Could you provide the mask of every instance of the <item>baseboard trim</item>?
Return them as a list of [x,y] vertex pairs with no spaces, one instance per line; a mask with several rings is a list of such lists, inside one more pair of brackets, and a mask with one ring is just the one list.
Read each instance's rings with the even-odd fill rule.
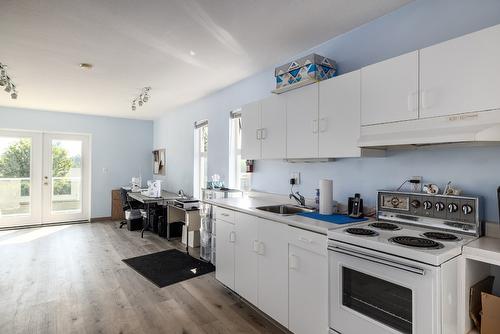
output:
[[44,227],[57,226],[64,225],[85,224],[90,222],[87,220],[83,220],[81,221],[72,221],[64,222],[50,223],[40,224],[22,225],[18,226],[0,227],[0,231],[7,230],[11,230],[28,229]]
[[90,221],[91,223],[96,222],[108,221],[112,221],[113,220],[111,216],[107,217],[95,217],[90,219]]

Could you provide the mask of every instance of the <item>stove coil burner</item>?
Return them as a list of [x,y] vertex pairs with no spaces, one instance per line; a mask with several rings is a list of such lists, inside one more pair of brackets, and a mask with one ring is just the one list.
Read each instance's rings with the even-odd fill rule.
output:
[[380,229],[385,230],[390,230],[392,231],[401,229],[398,225],[390,223],[382,222],[375,222],[377,223],[373,223],[369,224],[369,226]]
[[422,235],[430,239],[448,241],[455,241],[459,239],[457,236],[450,233],[436,232],[426,232]]
[[409,236],[397,236],[389,239],[391,242],[402,245],[412,247],[419,248],[434,249],[438,249],[444,247],[442,244],[432,240],[424,238]]
[[374,236],[378,235],[378,233],[370,229],[362,228],[358,228],[352,227],[354,228],[348,228],[344,231],[350,234],[366,236]]

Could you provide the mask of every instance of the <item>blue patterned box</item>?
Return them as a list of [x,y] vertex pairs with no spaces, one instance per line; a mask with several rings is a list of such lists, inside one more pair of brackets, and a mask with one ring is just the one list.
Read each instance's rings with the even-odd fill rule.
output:
[[276,84],[276,92],[284,91],[316,82],[331,78],[335,76],[337,72],[335,61],[331,59],[315,54],[311,54],[276,68],[275,70]]

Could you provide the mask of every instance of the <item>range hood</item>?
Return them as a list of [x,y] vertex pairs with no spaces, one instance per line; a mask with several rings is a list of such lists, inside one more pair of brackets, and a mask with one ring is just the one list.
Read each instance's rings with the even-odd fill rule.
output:
[[494,110],[454,115],[412,120],[390,123],[362,126],[360,136],[358,143],[360,147],[369,148],[384,148],[394,146],[423,145],[458,143],[483,143],[500,142],[500,110]]

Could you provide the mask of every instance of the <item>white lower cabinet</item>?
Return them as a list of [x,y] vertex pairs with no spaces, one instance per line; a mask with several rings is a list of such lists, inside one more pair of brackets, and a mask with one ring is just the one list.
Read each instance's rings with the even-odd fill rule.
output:
[[223,220],[217,219],[216,224],[217,247],[216,251],[217,257],[215,278],[228,287],[234,290],[235,286],[235,258],[234,247],[235,237],[234,224]]
[[306,231],[291,227],[289,227],[290,234],[289,255],[289,330],[296,334],[308,334],[313,333],[324,334],[328,333],[328,272],[327,243],[326,236]]
[[236,212],[234,216],[234,224],[218,219],[216,223],[217,249],[216,278],[276,321],[296,334],[328,333],[328,269],[326,236],[292,227],[288,225],[242,213]]
[[258,254],[259,248],[258,229],[261,219],[253,216],[242,214],[237,214],[236,217],[235,231],[236,235],[234,253],[235,251],[235,291],[244,298],[253,304],[258,306]]
[[258,282],[259,286],[258,292],[260,309],[284,326],[288,328],[288,274],[287,225],[267,220],[261,220],[259,227],[259,234],[261,245],[259,252]]
[[235,220],[235,246],[234,250],[235,258],[235,291],[244,298],[259,308],[265,313],[284,326],[288,327],[288,261],[287,238],[287,225],[259,218],[248,214],[238,213]]

